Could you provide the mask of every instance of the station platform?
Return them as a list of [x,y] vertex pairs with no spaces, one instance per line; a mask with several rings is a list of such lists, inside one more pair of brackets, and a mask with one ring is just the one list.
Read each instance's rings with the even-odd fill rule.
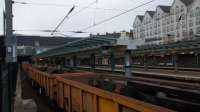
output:
[[[155,69],[150,69],[146,70],[143,68],[132,68],[132,75],[135,76],[153,77],[164,78],[176,79],[185,81],[189,81],[200,82],[200,72],[196,71],[179,71],[171,70]],[[111,70],[111,68],[107,67],[96,67],[95,70],[97,71],[101,71],[110,72]],[[124,73],[124,70],[120,68],[116,68],[115,71],[116,72],[120,73]],[[86,66],[80,66],[77,68],[90,69],[90,67]]]
[[184,80],[189,80],[196,81],[200,82],[200,72],[192,71],[181,71],[167,70],[151,69],[146,70],[138,68],[134,68],[132,71],[133,75],[135,74],[139,74],[152,75],[162,77],[174,78]]

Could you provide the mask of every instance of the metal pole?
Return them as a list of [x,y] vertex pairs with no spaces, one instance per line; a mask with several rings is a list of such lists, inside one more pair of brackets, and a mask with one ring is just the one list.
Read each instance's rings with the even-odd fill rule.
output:
[[148,71],[148,64],[147,55],[145,54],[143,58],[144,68],[145,71]]
[[73,67],[77,67],[77,56],[73,56]]
[[73,58],[70,58],[70,67],[74,67],[74,62]]
[[131,67],[131,58],[130,51],[126,51],[125,54],[125,76],[127,77],[131,77],[132,74],[130,73],[132,72]]
[[175,66],[174,70],[175,68],[175,72],[178,72],[178,58],[177,54],[173,54],[174,68]]
[[199,61],[199,54],[197,53],[195,54],[196,58],[196,63],[198,68],[200,64]]
[[5,37],[6,29],[5,31],[6,26],[4,25],[6,25],[5,23],[6,21],[5,20],[6,16],[4,11],[3,14],[3,34]]
[[4,74],[2,78],[3,80],[3,91],[2,102],[2,107],[3,107],[1,111],[4,112],[13,112],[14,110],[14,98],[16,82],[17,68],[18,70],[17,63],[16,45],[16,39],[13,35],[13,21],[12,4],[12,0],[5,0],[5,17],[4,15],[5,21],[5,38],[6,54],[5,60],[6,64],[5,65],[8,72]]
[[12,8],[12,0],[5,0],[5,12],[6,20],[5,18],[6,24],[6,29],[5,27],[6,33],[5,43],[6,45],[6,62],[8,63],[17,62],[16,47],[16,39],[13,35],[13,21],[12,17],[13,19]]
[[115,72],[115,56],[112,50],[110,56],[111,68],[112,72]]
[[95,61],[96,63],[95,59],[95,55],[96,54],[92,53],[90,59],[91,57],[90,62],[91,66],[90,64],[91,68],[91,70],[94,71],[96,67],[95,66]]

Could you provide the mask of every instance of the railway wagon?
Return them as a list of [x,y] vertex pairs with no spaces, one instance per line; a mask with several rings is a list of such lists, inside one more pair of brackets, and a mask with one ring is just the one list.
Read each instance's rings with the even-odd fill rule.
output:
[[[108,91],[95,87],[95,83],[97,82],[93,81],[91,82],[91,78],[92,79],[97,79],[102,77],[97,76],[93,73],[86,72],[84,73],[66,73],[62,75],[55,74],[53,75],[42,72],[36,69],[29,65],[23,65],[23,69],[26,73],[28,77],[32,80],[35,85],[35,83],[42,89],[39,91],[43,91],[46,96],[52,101],[54,101],[61,110],[67,112],[171,112],[173,111],[159,106],[158,106],[147,103],[131,98],[112,92]],[[94,86],[91,86],[91,83],[94,85]]]

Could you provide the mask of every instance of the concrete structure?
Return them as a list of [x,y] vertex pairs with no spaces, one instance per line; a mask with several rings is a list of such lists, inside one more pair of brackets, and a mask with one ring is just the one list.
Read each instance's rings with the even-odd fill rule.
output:
[[18,55],[21,56],[29,56],[39,53],[43,52],[55,47],[65,44],[69,42],[73,42],[72,41],[80,39],[80,38],[64,37],[49,37],[33,36],[16,36],[17,42],[17,47]]
[[135,20],[133,25],[134,39],[142,39],[146,41],[145,45],[160,44],[166,44],[179,41],[194,39],[195,35],[199,35],[200,31],[200,1],[198,0],[174,0],[172,6],[157,6],[156,11],[148,11],[142,16],[140,15],[136,16]]
[[35,61],[37,62],[41,62],[42,64],[46,63],[53,66],[61,65],[64,66],[76,67],[83,66],[87,66],[91,67],[92,70],[94,70],[96,66],[105,66],[103,65],[110,66],[110,67],[112,71],[115,71],[115,67],[118,65],[124,65],[125,74],[128,78],[131,74],[131,55],[130,51],[136,49],[136,47],[137,43],[133,44],[131,43],[133,42],[128,39],[130,38],[115,38],[107,36],[92,36],[94,37],[87,38],[72,42],[56,48],[47,51],[39,54],[35,57]]
[[133,38],[133,31],[131,29],[130,32],[125,31],[121,31],[120,36],[119,38],[122,39],[126,40],[127,39],[132,40]]

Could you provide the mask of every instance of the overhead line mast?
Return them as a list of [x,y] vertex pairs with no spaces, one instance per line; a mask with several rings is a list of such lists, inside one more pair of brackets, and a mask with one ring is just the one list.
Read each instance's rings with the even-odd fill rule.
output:
[[[74,5],[67,15],[63,18],[61,22],[58,24],[51,34],[52,36],[57,30],[64,22],[72,12],[74,10],[75,6],[76,5]],[[93,2],[87,6],[88,7],[83,8],[79,11],[73,15],[70,17],[72,17],[78,14],[84,10],[88,8],[95,3],[97,3],[95,2],[97,1]]]

